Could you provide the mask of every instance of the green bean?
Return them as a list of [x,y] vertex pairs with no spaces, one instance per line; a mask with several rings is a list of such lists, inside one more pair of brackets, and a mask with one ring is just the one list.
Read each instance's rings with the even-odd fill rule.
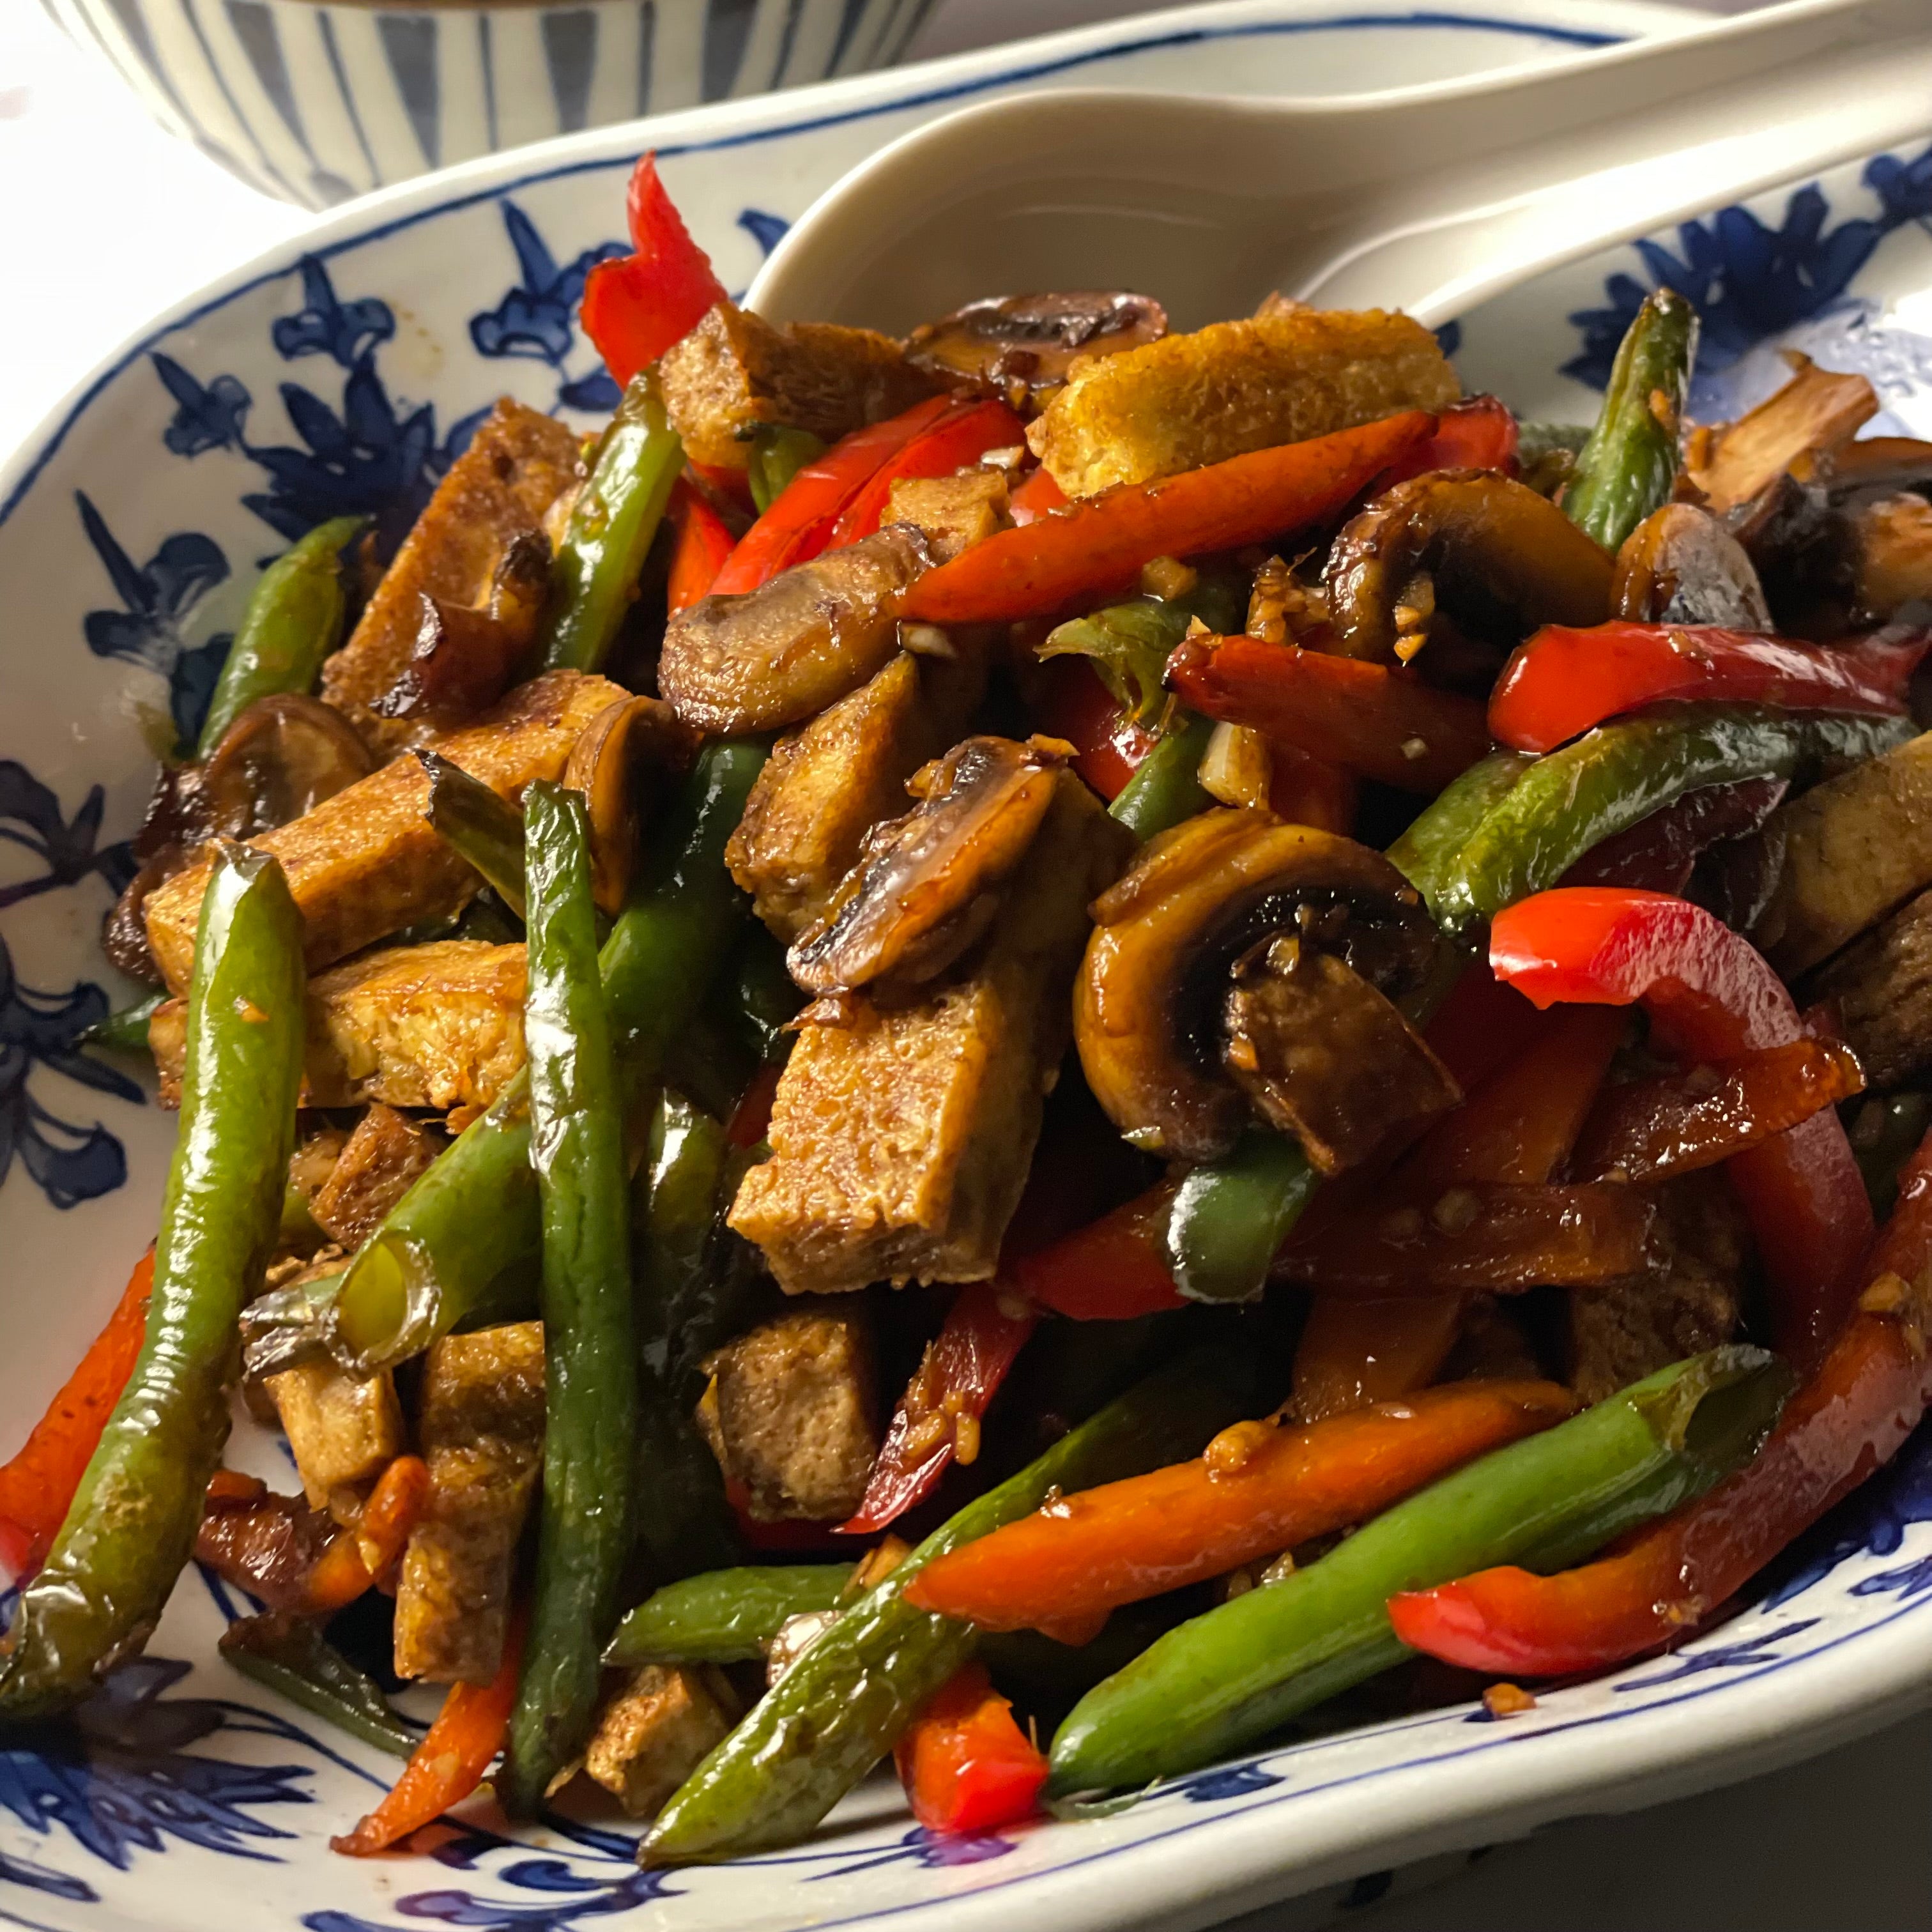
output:
[[80,1043],[117,1052],[143,1054],[148,1052],[148,1025],[154,1013],[168,997],[165,990],[154,992],[134,1004],[110,1013],[82,1031],[79,1036]]
[[1058,1793],[1132,1786],[1198,1766],[1247,1748],[1302,1712],[1409,1655],[1394,1634],[1385,1606],[1392,1594],[1435,1586],[1496,1564],[1520,1562],[1545,1570],[1570,1566],[1624,1531],[1700,1494],[1749,1458],[1771,1426],[1795,1378],[1786,1364],[1757,1349],[1732,1346],[1672,1366],[1551,1430],[1484,1456],[1376,1517],[1319,1560],[1180,1626],[1080,1701],[1054,1740],[1050,1790]]
[[1533,764],[1483,819],[1455,859],[1437,871],[1431,908],[1451,935],[1466,938],[1508,904],[1552,886],[1590,848],[1697,788],[1762,776],[1785,777],[1829,763],[1861,761],[1904,742],[1915,730],[1910,721],[1791,711],[1744,705],[1669,704],[1600,726]]
[[781,424],[766,424],[754,433],[748,470],[748,482],[755,508],[762,515],[802,468],[825,452],[827,445],[811,432]]
[[1108,807],[1112,816],[1124,824],[1142,843],[1205,810],[1214,802],[1200,784],[1198,772],[1214,728],[1214,721],[1178,709],[1162,736]]
[[795,1036],[788,1028],[806,1001],[786,967],[783,948],[763,926],[754,922],[748,926],[737,958],[730,1006],[764,1061],[776,1064],[788,1058]]
[[653,370],[632,379],[598,446],[591,473],[577,499],[553,564],[550,606],[542,658],[544,668],[595,671],[602,667],[637,592],[638,582],[684,460],[681,442],[668,422]]
[[606,1664],[628,1667],[654,1663],[732,1663],[756,1660],[791,1618],[838,1608],[854,1573],[853,1564],[838,1564],[726,1569],[689,1577],[661,1588],[626,1615],[604,1656]]
[[641,1849],[643,1861],[651,1864],[716,1861],[794,1840],[807,1833],[896,1742],[918,1707],[974,1654],[978,1639],[972,1626],[917,1611],[903,1600],[904,1584],[938,1556],[1032,1511],[1054,1490],[1088,1487],[1197,1452],[1216,1429],[1243,1412],[1249,1390],[1238,1358],[1195,1356],[1143,1382],[1075,1430],[1018,1474],[967,1505],[932,1535],[813,1645],[672,1798]]
[[1570,520],[1613,554],[1642,520],[1670,500],[1680,460],[1681,424],[1697,347],[1699,323],[1696,307],[1672,291],[1662,288],[1647,297],[1619,346],[1596,427],[1579,454],[1561,505]]
[[1251,1301],[1261,1294],[1274,1256],[1319,1186],[1319,1179],[1298,1144],[1281,1135],[1256,1126],[1245,1132],[1232,1155],[1192,1169],[1179,1184],[1165,1229],[1165,1242],[1176,1286],[1192,1299],[1216,1303]]
[[436,752],[419,749],[415,754],[430,779],[424,817],[443,840],[482,875],[502,900],[520,920],[525,911],[524,828],[522,812],[490,788]]
[[578,793],[539,780],[525,794],[529,959],[526,1006],[532,1159],[540,1192],[546,1396],[543,1488],[533,1604],[516,1702],[510,1718],[499,1798],[512,1816],[533,1816],[556,1775],[581,1753],[592,1728],[602,1648],[615,1623],[632,1532],[638,1382],[632,1310],[628,1185],[616,1058],[599,973],[586,806]]
[[[351,1372],[365,1375],[405,1359],[485,1307],[506,1315],[521,1310],[539,1244],[536,1190],[530,1164],[527,1078],[520,1072],[404,1196],[351,1262],[327,1328],[329,1349]],[[632,902],[614,924],[600,956],[604,990],[628,1083],[638,1092],[650,1085],[667,1046],[698,1010],[742,924],[742,903],[724,866],[723,851],[766,754],[760,746],[722,740],[705,747],[666,826],[660,857],[642,872]]]
[[418,1736],[399,1718],[376,1683],[327,1642],[316,1621],[272,1612],[232,1623],[219,1640],[220,1652],[238,1672],[375,1748],[406,1760],[416,1748]]
[[196,755],[208,758],[241,712],[261,698],[284,693],[305,694],[313,688],[324,659],[339,643],[347,605],[342,580],[341,553],[367,527],[364,518],[346,516],[326,522],[310,531],[267,567],[256,586],[217,682],[197,742]]
[[201,910],[188,999],[179,1132],[164,1195],[145,1341],[44,1565],[21,1594],[12,1648],[0,1665],[0,1715],[22,1718],[56,1712],[85,1696],[98,1676],[143,1645],[192,1550],[204,1496],[230,1426],[226,1390],[235,1365],[236,1320],[260,1287],[279,1225],[302,1072],[304,1031],[301,920],[280,867],[269,855],[224,842],[217,845]]

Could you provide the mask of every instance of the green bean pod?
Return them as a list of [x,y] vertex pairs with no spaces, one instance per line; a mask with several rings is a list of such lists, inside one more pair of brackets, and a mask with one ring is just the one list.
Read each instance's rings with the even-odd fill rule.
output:
[[554,1778],[581,1752],[591,1730],[603,1646],[616,1621],[622,1572],[631,1546],[638,1385],[632,1314],[628,1174],[616,1058],[599,974],[587,811],[580,794],[542,780],[526,793],[529,966],[526,1005],[532,1156],[541,1199],[546,1398],[543,1488],[533,1604],[516,1703],[511,1714],[499,1798],[512,1816],[533,1816]]
[[1746,705],[1673,703],[1600,726],[1532,764],[1480,821],[1457,856],[1436,870],[1430,902],[1440,924],[1454,936],[1468,938],[1508,904],[1553,886],[1591,848],[1696,788],[1757,776],[1789,777],[1826,764],[1860,762],[1905,741],[1916,730],[1910,720],[1784,710]]
[[1670,500],[1679,464],[1681,427],[1698,344],[1699,320],[1695,306],[1667,288],[1648,296],[1618,347],[1598,423],[1578,455],[1561,505],[1570,520],[1613,554],[1639,524]]
[[691,1576],[659,1589],[626,1615],[604,1655],[606,1664],[629,1667],[656,1663],[733,1663],[757,1660],[791,1618],[838,1608],[854,1571],[851,1564],[740,1567]]
[[762,515],[802,468],[824,453],[828,446],[812,432],[782,424],[765,424],[754,432],[747,470],[747,481],[755,509]]
[[[526,1311],[539,1240],[536,1186],[530,1160],[529,1082],[520,1072],[412,1188],[354,1258],[322,1334],[341,1366],[358,1375],[395,1364],[484,1308],[507,1316]],[[756,744],[722,740],[704,748],[664,830],[661,857],[641,875],[631,904],[614,922],[600,956],[606,1002],[619,1037],[626,1078],[634,1091],[649,1084],[670,1042],[696,1012],[742,924],[743,904],[724,866],[724,851],[766,753]]]
[[1191,1299],[1217,1303],[1251,1301],[1262,1293],[1274,1258],[1320,1184],[1320,1178],[1292,1138],[1255,1126],[1244,1132],[1232,1154],[1192,1169],[1180,1181],[1168,1214],[1163,1239],[1175,1286]]
[[316,1621],[272,1612],[236,1622],[223,1634],[218,1646],[224,1658],[241,1673],[375,1748],[406,1760],[412,1754],[419,1736],[400,1719],[376,1683],[326,1640]]
[[521,918],[525,910],[524,826],[520,811],[490,788],[434,751],[418,750],[415,754],[430,779],[424,816],[440,837],[478,872],[509,908]]
[[1672,1366],[1553,1428],[1482,1457],[1373,1519],[1319,1560],[1177,1628],[1080,1701],[1054,1739],[1050,1790],[1059,1794],[1132,1786],[1193,1768],[1250,1747],[1294,1716],[1408,1656],[1388,1618],[1388,1599],[1504,1563],[1553,1570],[1576,1563],[1628,1528],[1664,1514],[1709,1488],[1752,1455],[1774,1421],[1795,1377],[1780,1360],[1754,1348],[1728,1346]]
[[226,1390],[235,1370],[236,1324],[242,1308],[259,1289],[279,1226],[302,1067],[304,992],[301,920],[280,867],[270,856],[224,842],[218,845],[201,910],[188,1003],[178,1137],[165,1190],[144,1344],[44,1564],[21,1595],[11,1648],[0,1666],[0,1715],[16,1718],[52,1714],[82,1699],[108,1668],[143,1645],[192,1550],[204,1497],[230,1426]]
[[149,1052],[148,1028],[153,1014],[168,997],[164,989],[156,991],[128,1006],[113,1011],[80,1033],[80,1043],[122,1052],[145,1053]]
[[1142,843],[1208,808],[1214,802],[1199,782],[1199,768],[1215,727],[1214,720],[1178,710],[1161,736],[1108,807],[1111,815],[1126,826]]
[[1139,1384],[1068,1435],[1018,1474],[960,1510],[818,1640],[673,1796],[640,1851],[646,1864],[716,1862],[802,1838],[893,1745],[920,1705],[975,1653],[978,1636],[971,1625],[918,1611],[902,1600],[904,1584],[936,1556],[1036,1509],[1052,1490],[1088,1487],[1197,1452],[1216,1430],[1242,1412],[1248,1392],[1241,1364],[1226,1356],[1194,1356]]
[[553,564],[550,605],[542,658],[543,668],[595,671],[602,667],[636,592],[639,578],[684,460],[681,442],[668,419],[654,370],[647,370],[632,379],[598,448],[592,469],[575,502]]
[[262,698],[285,693],[306,694],[313,688],[324,660],[340,642],[348,602],[342,580],[341,553],[366,528],[366,518],[347,517],[330,520],[310,531],[267,567],[256,586],[217,682],[197,742],[196,756],[207,758],[244,709]]

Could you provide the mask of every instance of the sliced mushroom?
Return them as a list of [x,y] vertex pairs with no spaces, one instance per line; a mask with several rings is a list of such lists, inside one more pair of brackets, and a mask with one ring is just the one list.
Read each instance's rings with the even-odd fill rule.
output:
[[487,604],[475,608],[458,605],[426,592],[420,593],[421,622],[411,656],[389,688],[373,701],[370,708],[380,716],[405,718],[434,712],[447,720],[472,716],[496,702],[512,684],[535,639],[548,596],[551,559],[550,541],[541,532],[529,531],[512,539],[496,567]]
[[1070,746],[1037,737],[1024,744],[994,736],[974,736],[915,775],[908,788],[920,802],[908,814],[872,828],[860,859],[836,892],[825,916],[790,949],[787,963],[799,986],[821,994],[891,979],[903,985],[923,982],[946,969],[988,929],[1000,904],[1000,890],[1027,852],[1054,796],[1056,774],[1072,754]]
[[1454,1082],[1393,1004],[1423,985],[1436,960],[1436,934],[1414,890],[1381,855],[1348,839],[1250,809],[1204,813],[1150,842],[1128,874],[1093,906],[1096,925],[1076,991],[1076,1036],[1089,1087],[1126,1138],[1148,1151],[1198,1162],[1229,1150],[1253,1112],[1298,1138],[1312,1163],[1328,1174],[1358,1161],[1400,1122],[1445,1110],[1460,1097]]
[[1900,614],[1906,605],[1932,601],[1932,504],[1915,494],[1886,496],[1847,512],[1845,532],[1852,572],[1852,620],[1858,623],[1882,622]]
[[215,836],[244,839],[292,821],[319,802],[367,776],[374,766],[370,752],[344,717],[332,706],[307,696],[284,693],[258,700],[238,715],[206,761],[164,770],[133,848],[140,868],[120,896],[103,927],[103,946],[112,963],[130,976],[156,984],[164,977],[148,944],[144,909],[149,895],[189,864],[205,842]]
[[885,664],[898,648],[897,623],[907,592],[934,560],[923,535],[908,526],[894,524],[847,547],[784,572],[745,596],[708,596],[673,619],[666,632],[658,667],[659,688],[688,725],[714,734],[765,731],[800,722],[856,689]]
[[1781,482],[1797,466],[1810,474],[1832,457],[1880,408],[1880,400],[1869,380],[1861,375],[1828,372],[1795,351],[1785,356],[1794,371],[1791,381],[1732,424],[1694,429],[1686,442],[1683,478],[1702,504],[1748,543],[1750,531],[1770,513]]
[[1911,437],[1874,436],[1847,442],[1816,460],[1815,475],[1835,502],[1856,495],[1922,489],[1932,485],[1932,442]]
[[1022,413],[1036,412],[1061,386],[1075,358],[1102,357],[1157,340],[1167,332],[1167,318],[1162,306],[1149,297],[1119,292],[1079,291],[983,299],[914,329],[907,343],[906,360],[944,382],[996,394]]
[[1772,627],[1771,613],[1756,567],[1743,548],[1709,512],[1686,502],[1666,504],[1638,525],[1618,550],[1610,600],[1612,614],[1624,620],[1673,624],[1720,626],[1748,632],[1768,632]]
[[593,895],[600,909],[614,917],[622,908],[634,868],[644,826],[661,802],[670,783],[688,764],[693,740],[670,706],[653,698],[634,695],[613,703],[593,719],[572,749],[563,783],[584,794],[589,810]]
[[1492,471],[1442,470],[1416,476],[1388,491],[1346,526],[1336,540],[1324,575],[1332,623],[1343,653],[1382,663],[1412,657],[1426,639],[1436,611],[1444,611],[1462,631],[1510,646],[1543,622],[1592,626],[1608,615],[1613,565],[1610,555],[1537,491]]

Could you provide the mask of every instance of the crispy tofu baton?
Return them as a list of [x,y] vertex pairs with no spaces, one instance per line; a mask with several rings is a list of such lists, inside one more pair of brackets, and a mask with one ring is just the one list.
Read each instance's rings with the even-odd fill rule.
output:
[[938,388],[934,378],[906,362],[898,342],[872,331],[827,324],[797,323],[780,328],[728,302],[718,303],[659,362],[666,410],[690,457],[701,463],[742,470],[748,465],[752,434],[764,423],[805,429],[830,443],[861,426],[895,416]]
[[[403,757],[328,798],[300,818],[248,842],[279,860],[304,922],[306,962],[311,971],[329,965],[412,923],[458,911],[478,887],[479,877],[434,831],[424,814],[430,779],[415,758]],[[600,711],[626,694],[605,678],[572,671],[553,671],[517,688],[475,724],[435,738],[434,749],[505,797],[516,797],[532,779],[560,778],[575,740]],[[190,972],[196,929],[209,868],[205,860],[176,874],[150,896],[144,908],[150,945],[171,992],[184,992]]]
[[877,1280],[966,1281],[992,1276],[1005,1228],[1020,1196],[1040,1130],[1042,1101],[1056,1077],[1070,1030],[1069,989],[1088,930],[1088,903],[1117,876],[1129,838],[1077,778],[1062,770],[1046,818],[1012,880],[991,938],[965,974],[912,1004],[881,1007],[851,1002],[851,1024],[806,1025],[778,1086],[770,1134],[773,1156],[746,1174],[730,1214],[730,1225],[761,1248],[779,1284],[789,1293],[847,1292]]
[[322,696],[338,706],[370,706],[390,691],[409,663],[421,629],[424,595],[463,608],[482,602],[502,555],[513,538],[542,528],[547,511],[579,476],[580,460],[578,436],[567,425],[506,397],[476,431],[466,450],[451,466],[366,606],[352,636],[325,662]]
[[1406,316],[1378,310],[1325,310],[1298,307],[1210,326],[1076,366],[1067,383],[1028,432],[1033,449],[1068,496],[1088,495],[1117,484],[1146,482],[1268,447],[1324,435],[1412,408],[1438,410],[1458,398],[1461,386],[1431,332]]
[[536,1490],[544,1432],[544,1361],[542,1324],[532,1321],[443,1337],[432,1346],[425,1358],[418,1419],[418,1443],[431,1477],[430,1503],[406,1549],[396,1599],[394,1660],[398,1676],[436,1682],[488,1682],[498,1669],[505,1641],[514,1555]]
[[586,1751],[584,1769],[591,1778],[616,1796],[628,1815],[639,1818],[652,1817],[734,1724],[740,1708],[728,1680],[716,1669],[687,1666],[647,1665],[640,1668],[605,1709]]

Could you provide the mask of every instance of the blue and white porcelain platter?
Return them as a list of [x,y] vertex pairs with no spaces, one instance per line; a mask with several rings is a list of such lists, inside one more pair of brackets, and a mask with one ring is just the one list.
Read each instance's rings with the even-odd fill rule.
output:
[[[1329,0],[1240,0],[770,99],[706,109],[478,163],[356,206],[163,319],[91,379],[0,476],[0,1251],[5,1257],[0,1456],[11,1453],[104,1316],[154,1221],[172,1125],[126,1073],[77,1052],[75,1035],[123,994],[94,945],[161,743],[194,722],[259,566],[314,521],[350,509],[406,518],[496,394],[592,418],[611,398],[572,316],[585,266],[621,232],[624,172],[645,144],[728,282],[742,286],[781,231],[844,167],[926,115],[1003,87],[1073,83],[1304,94],[1419,82],[1670,28],[1685,16],[1622,0],[1461,0],[1428,10]],[[1924,1702],[1932,1672],[1932,1438],[1922,1438],[1792,1558],[1757,1605],[1668,1658],[1544,1695],[1533,1713],[1500,1723],[1461,1707],[1296,1742],[1156,1790],[1112,1816],[944,1841],[911,1826],[890,1782],[868,1784],[806,1846],[722,1869],[640,1875],[628,1828],[560,1817],[513,1839],[485,1802],[420,1836],[418,1856],[352,1863],[326,1846],[392,1775],[393,1763],[261,1693],[218,1660],[214,1638],[244,1604],[190,1571],[148,1652],[87,1709],[76,1744],[0,1748],[0,1923],[56,1932],[400,1932],[424,1923],[496,1932],[554,1932],[608,1921],[668,1932],[783,1932],[809,1926],[1179,1928],[1580,1813],[1648,1804],[1817,1751]],[[1449,332],[1465,380],[1538,416],[1588,417],[1624,322],[1646,289],[1666,279],[1705,309],[1698,412],[1723,416],[1774,385],[1780,344],[1871,374],[1887,404],[1878,426],[1932,435],[1932,149],[1878,158],[1566,271],[1464,318]],[[242,1421],[230,1459],[288,1481],[280,1448]]]

